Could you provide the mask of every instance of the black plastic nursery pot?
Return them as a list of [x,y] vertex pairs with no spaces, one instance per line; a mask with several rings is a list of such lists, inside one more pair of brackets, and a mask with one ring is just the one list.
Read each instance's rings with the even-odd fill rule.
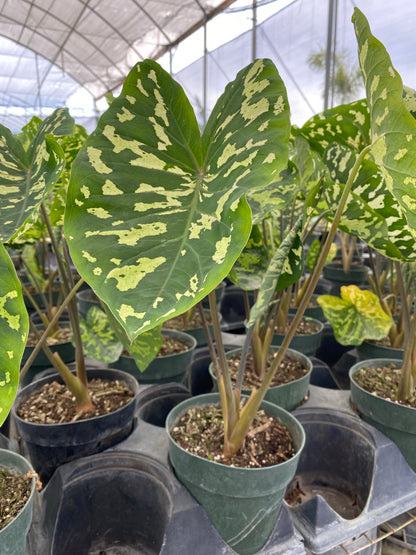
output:
[[[406,510],[412,509],[416,502],[416,476],[395,444],[379,431],[362,420],[348,408],[348,392],[339,391],[336,397],[345,394],[345,409],[329,408],[320,402],[318,406],[303,406],[294,413],[305,429],[306,439],[305,447],[301,454],[296,474],[289,488],[285,499],[293,524],[302,536],[308,553],[331,555],[359,552],[364,555],[379,553],[377,545],[370,545],[369,539],[375,539],[379,525]],[[329,397],[325,391],[322,400],[328,404]],[[331,404],[344,404],[340,400],[334,399]]]
[[112,380],[122,380],[133,390],[134,396],[126,405],[113,412],[100,416],[68,423],[54,424],[40,424],[27,421],[18,416],[16,410],[20,403],[43,385],[54,380],[63,383],[59,375],[54,374],[38,380],[19,391],[12,409],[12,415],[16,425],[17,432],[23,441],[22,448],[23,454],[28,457],[44,483],[48,481],[58,466],[74,459],[102,451],[114,445],[127,437],[132,430],[134,416],[135,404],[139,388],[137,380],[129,374],[116,369],[107,369],[87,368],[88,379],[97,378],[104,378]]
[[375,358],[390,358],[399,360],[403,360],[403,355],[404,349],[385,346],[369,341],[365,341],[360,345],[356,346],[359,356],[360,360],[367,360]]
[[[36,518],[30,530],[27,555],[37,555],[45,553],[52,555],[99,555],[104,553],[116,555],[177,555],[181,554],[216,555],[235,555],[235,551],[225,543],[209,520],[203,508],[177,479],[168,460],[168,438],[165,428],[166,417],[174,406],[191,395],[182,384],[172,383],[146,386],[140,389],[136,405],[137,424],[127,438],[104,452],[68,462],[57,469],[52,478],[37,496]],[[286,506],[282,506],[275,526],[266,545],[257,555],[305,555],[301,538],[294,528]]]
[[[300,361],[307,370],[304,376],[296,380],[291,381],[281,385],[269,387],[265,396],[265,400],[278,406],[288,411],[292,411],[302,403],[306,399],[310,382],[313,365],[311,359],[306,355],[293,349],[288,349],[286,355]],[[229,358],[236,354],[241,353],[241,347],[228,351],[225,358]],[[214,385],[215,391],[217,391],[216,379],[214,373],[212,364],[211,362],[209,369]],[[249,395],[251,390],[243,389],[242,391],[243,395]],[[276,346],[270,348],[279,349]]]
[[[309,356],[315,355],[320,346],[324,327],[324,323],[321,321],[314,318],[305,317],[305,320],[312,322],[316,325],[318,331],[311,334],[295,334],[290,343],[290,348]],[[285,338],[285,334],[275,333],[272,340],[272,345],[280,346]]]
[[52,555],[99,554],[158,555],[161,551],[168,524],[172,514],[172,484],[171,473],[168,468],[148,455],[122,451],[108,451],[73,462],[76,464],[62,466],[44,490],[42,502],[46,509],[54,508],[54,517],[50,522],[46,522],[48,538],[35,537],[31,554],[46,552]]
[[399,448],[406,459],[411,468],[416,472],[416,409],[377,396],[365,390],[356,384],[354,380],[354,376],[362,367],[381,366],[393,363],[400,365],[401,361],[396,359],[388,358],[381,358],[379,359],[370,359],[359,362],[352,367],[349,372],[351,387],[351,401],[358,411],[361,417],[379,430],[392,440]]
[[[36,479],[35,476],[31,479],[31,491],[29,499],[16,517],[6,526],[0,532],[0,553],[3,555],[23,555],[26,551],[26,538],[30,528],[32,520],[33,496],[34,496]],[[33,471],[32,465],[22,456],[6,449],[0,449],[0,468],[14,475],[26,475],[29,471]]]
[[121,355],[117,361],[108,365],[112,368],[118,368],[132,375],[142,384],[147,384],[177,382],[179,383],[185,380],[189,372],[191,366],[193,354],[197,343],[196,339],[189,334],[184,332],[173,330],[162,330],[162,334],[180,340],[188,346],[188,350],[170,355],[156,357],[142,373],[134,360],[131,356]]
[[202,458],[187,451],[176,444],[170,435],[170,431],[177,419],[190,407],[217,404],[220,396],[214,393],[197,396],[182,402],[169,413],[166,423],[166,429],[169,436],[169,457],[177,477],[204,508],[210,520],[222,538],[239,554],[246,555],[256,553],[264,546],[276,523],[283,501],[285,491],[295,472],[305,440],[304,432],[301,425],[290,413],[265,400],[261,406],[268,413],[278,418],[289,430],[292,436],[296,452],[293,458],[274,466],[256,469],[232,467]]
[[[30,367],[21,380],[21,386],[25,386],[31,383],[32,381],[40,371],[50,367],[51,363],[42,349],[41,349],[36,356]],[[71,341],[65,341],[58,343],[49,345],[49,347],[53,353],[58,353],[60,357],[65,364],[73,362],[75,359],[75,348]],[[24,351],[22,358],[21,364],[22,368],[23,366],[30,356],[35,348],[35,345],[26,345]]]

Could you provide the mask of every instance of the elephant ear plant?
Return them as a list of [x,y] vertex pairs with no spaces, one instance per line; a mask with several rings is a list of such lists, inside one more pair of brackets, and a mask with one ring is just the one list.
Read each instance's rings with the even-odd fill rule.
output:
[[[409,256],[409,260],[414,261],[414,241],[416,237],[416,121],[414,116],[405,104],[408,100],[404,94],[402,79],[393,67],[390,58],[383,45],[371,33],[367,20],[356,7],[353,18],[359,49],[359,59],[365,82],[370,118],[371,139],[374,145],[372,152],[373,159],[382,172],[386,187],[398,204],[398,208],[406,221],[405,229],[408,239],[408,243],[412,243],[413,256]],[[397,393],[397,399],[404,401],[413,396],[416,383],[415,345],[416,337],[416,321],[413,317],[410,325],[405,330],[405,348],[403,358],[401,377]]]
[[[99,121],[96,131],[88,138],[73,165],[65,219],[65,233],[72,257],[79,271],[109,308],[132,340],[140,334],[187,310],[213,290],[225,277],[247,242],[251,229],[251,215],[245,194],[272,182],[287,164],[290,123],[285,88],[273,64],[267,60],[258,60],[239,73],[218,101],[202,134],[199,130],[195,115],[181,87],[156,62],[146,61],[135,66],[127,78],[122,91]],[[229,375],[225,372],[220,377],[224,415],[229,415],[232,429],[239,412],[239,402],[231,389]]]
[[0,160],[0,235],[2,243],[0,245],[0,266],[1,270],[0,291],[1,364],[0,377],[0,424],[3,423],[9,412],[18,389],[20,364],[28,334],[28,315],[23,300],[22,289],[13,264],[3,244],[8,241],[22,228],[28,225],[31,217],[57,181],[64,167],[63,154],[56,137],[71,133],[73,126],[73,121],[66,110],[60,109],[51,114],[41,125],[37,124],[32,134],[26,133],[19,137],[13,135],[5,126],[0,126],[1,155]]
[[[187,310],[213,290],[229,272],[248,240],[252,226],[251,213],[245,196],[278,180],[279,173],[288,165],[290,123],[285,88],[273,64],[267,60],[257,60],[241,71],[219,99],[202,134],[188,100],[179,85],[153,61],[145,61],[135,66],[125,81],[122,92],[101,118],[95,131],[87,140],[73,164],[65,217],[65,233],[72,257],[80,273],[107,306],[132,340],[142,333]],[[237,452],[271,382],[275,369],[281,361],[314,290],[327,257],[352,184],[361,163],[368,151],[368,147],[358,155],[338,205],[328,237],[304,297],[274,364],[267,373],[261,386],[241,408],[239,388],[233,390],[225,358],[219,348],[218,382],[224,421],[224,455],[228,456]],[[281,268],[295,240],[292,236],[285,244],[286,254],[280,252]],[[265,279],[269,292],[274,292],[274,284]],[[278,278],[279,271],[273,268],[271,279]],[[215,312],[215,294],[210,311]],[[262,294],[262,307],[267,296]],[[221,338],[217,328],[216,340]]]
[[[56,368],[75,397],[78,411],[90,411],[93,407],[88,389],[86,371],[78,325],[74,295],[82,280],[74,286],[70,272],[70,262],[68,256],[65,260],[65,246],[59,240],[61,234],[53,229],[51,221],[59,223],[59,213],[63,214],[63,203],[57,203],[54,194],[58,188],[65,188],[65,176],[68,176],[73,156],[71,152],[78,149],[80,144],[79,133],[74,133],[74,122],[67,109],[58,109],[42,122],[36,121],[17,137],[12,135],[6,128],[2,128],[4,143],[4,152],[2,174],[4,185],[4,209],[0,212],[4,222],[2,229],[5,239],[14,244],[30,233],[34,223],[41,219],[49,237],[57,261],[65,299],[42,334],[33,326],[39,340],[21,371],[19,376],[23,376],[42,347],[52,364]],[[57,353],[52,353],[46,343],[46,340],[66,306],[71,317],[71,325],[76,345],[76,373],[75,376],[62,361]],[[70,135],[74,137],[66,139],[69,146],[64,151],[62,137]],[[6,158],[6,154],[13,160],[14,166]],[[46,206],[50,206],[49,215]],[[51,197],[53,204],[48,204]]]

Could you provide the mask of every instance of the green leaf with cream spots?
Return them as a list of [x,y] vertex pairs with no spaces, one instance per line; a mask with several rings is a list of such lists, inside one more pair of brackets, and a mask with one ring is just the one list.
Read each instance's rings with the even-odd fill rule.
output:
[[247,326],[250,327],[267,311],[274,293],[278,290],[285,288],[299,279],[303,269],[303,246],[299,235],[302,223],[302,218],[299,218],[282,242],[271,260],[259,290],[256,302],[250,310],[250,318]]
[[320,295],[317,300],[323,311],[326,318],[333,327],[335,339],[342,345],[359,345],[365,340],[380,340],[387,336],[393,322],[390,316],[385,313],[381,307],[378,297],[372,292],[359,289],[356,285],[341,286],[341,297],[329,295]]
[[341,145],[347,146],[356,150],[360,151],[370,143],[370,119],[367,101],[363,99],[329,109],[324,111],[308,120],[298,132],[302,136],[307,139],[312,148],[322,156],[327,146],[331,143],[336,142]]
[[14,235],[17,230],[25,224],[43,200],[48,194],[61,175],[64,165],[64,153],[56,140],[56,136],[72,132],[74,122],[67,109],[60,108],[56,110],[40,124],[34,136],[26,150],[19,138],[15,137],[6,127],[0,125],[0,238],[5,241]]
[[401,77],[394,68],[390,58],[383,44],[372,35],[367,19],[359,9],[355,7],[353,15],[353,21],[357,38],[359,59],[362,72],[364,77],[368,104],[370,112],[371,132],[371,140],[373,144],[371,155],[384,174],[386,186],[399,201],[412,233],[416,238],[416,121],[405,105],[403,99],[403,85]]
[[276,181],[260,190],[251,192],[248,197],[249,204],[252,212],[252,218],[253,224],[257,224],[270,215],[275,215],[284,210],[293,202],[299,189],[299,177],[297,168],[293,162],[289,160],[288,165],[285,169],[281,171]]
[[4,422],[12,406],[18,388],[20,364],[27,338],[29,324],[27,311],[24,304],[20,282],[17,277],[13,263],[4,247],[0,242],[0,266],[2,270],[0,285],[0,337],[2,338],[0,346],[0,426]]
[[[352,191],[340,223],[340,228],[357,237],[387,257],[398,260],[416,260],[415,242],[400,205],[388,189],[383,174],[375,163],[371,160],[365,159],[362,163],[352,187]],[[325,188],[325,197],[329,206],[334,209],[338,206],[341,194],[357,156],[356,152],[342,145],[332,144],[325,150],[324,159],[333,183]]]
[[272,183],[287,165],[290,128],[288,104],[284,85],[273,63],[268,60],[257,60],[241,71],[227,87],[215,106],[201,136],[194,112],[182,88],[154,61],[145,61],[136,65],[129,74],[121,92],[101,118],[96,130],[85,142],[73,165],[65,218],[65,233],[73,259],[80,273],[109,307],[131,339],[148,329],[186,311],[223,280],[247,242],[251,229],[251,216],[245,195]]

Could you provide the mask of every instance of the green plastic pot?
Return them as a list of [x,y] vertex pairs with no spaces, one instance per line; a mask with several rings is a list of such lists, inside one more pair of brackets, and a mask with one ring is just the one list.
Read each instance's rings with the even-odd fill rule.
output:
[[[305,317],[305,320],[314,322],[318,328],[318,332],[311,334],[298,334],[294,335],[290,343],[290,348],[295,350],[308,356],[314,356],[321,343],[324,326],[323,322],[314,318]],[[276,333],[273,335],[272,344],[274,346],[280,346],[285,338],[285,334]]]
[[332,262],[325,265],[323,269],[323,274],[324,278],[334,282],[339,283],[343,285],[354,284],[359,284],[367,281],[366,274],[361,263],[352,263],[350,268],[348,272],[344,271],[342,263],[338,262]]
[[351,388],[351,401],[358,411],[362,419],[369,423],[382,432],[396,444],[406,459],[412,470],[416,471],[416,409],[387,400],[377,396],[365,390],[356,384],[354,380],[354,375],[363,367],[381,366],[393,363],[400,365],[402,361],[392,358],[381,358],[377,359],[370,359],[359,362],[350,369],[349,373]]
[[143,372],[139,368],[133,358],[125,355],[121,355],[118,360],[108,366],[112,368],[116,368],[124,371],[132,375],[142,384],[159,384],[171,382],[181,382],[185,380],[191,366],[193,354],[197,344],[196,339],[189,334],[184,332],[173,330],[162,330],[162,335],[167,335],[180,340],[189,346],[188,350],[171,355],[156,357]]
[[294,457],[280,464],[263,468],[252,469],[227,466],[195,455],[181,448],[172,438],[169,432],[179,417],[191,407],[219,404],[219,394],[212,393],[193,397],[182,402],[171,410],[166,421],[166,427],[169,438],[169,457],[178,478],[203,507],[213,525],[225,541],[240,555],[250,555],[260,550],[266,542],[274,527],[281,508],[286,489],[295,474],[301,452],[305,442],[304,430],[298,420],[285,410],[265,400],[261,406],[267,413],[276,417],[288,428],[292,436],[296,452]]
[[402,349],[395,348],[383,346],[369,341],[365,341],[360,345],[356,346],[359,356],[360,360],[367,360],[377,358],[391,358],[399,360],[403,360],[403,354],[404,350]]
[[[301,361],[308,370],[305,375],[298,379],[281,385],[271,387],[266,391],[265,400],[278,406],[288,411],[292,411],[300,405],[307,395],[310,383],[311,374],[313,366],[312,362],[308,356],[293,349],[288,349],[286,354]],[[213,364],[210,362],[209,371],[214,384],[214,392],[218,391],[216,378],[214,374]],[[226,353],[227,360],[236,354],[241,353],[242,348],[236,348]],[[250,395],[251,391],[247,389],[242,389],[242,395]],[[276,351],[279,347],[270,347]]]
[[[309,306],[305,309],[304,316],[311,318],[318,320],[322,322],[326,322],[326,318],[320,305],[316,303],[316,306]],[[289,310],[289,315],[295,315],[298,309],[297,307],[290,307]],[[319,295],[315,294],[312,296],[312,300],[316,301],[316,300]]]
[[[34,476],[31,481],[31,492],[28,501],[15,518],[4,528],[0,532],[0,553],[3,555],[23,555],[26,551],[26,537],[30,528],[32,519],[32,506],[36,480]],[[12,474],[20,475],[24,475],[33,470],[31,464],[22,456],[14,452],[0,448],[0,467],[6,470]]]

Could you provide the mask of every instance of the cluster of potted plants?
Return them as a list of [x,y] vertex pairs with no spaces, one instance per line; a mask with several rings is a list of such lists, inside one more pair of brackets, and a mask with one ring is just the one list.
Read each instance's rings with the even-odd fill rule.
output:
[[[126,79],[120,96],[114,99],[89,138],[76,127],[65,109],[58,110],[43,122],[35,120],[16,137],[2,127],[2,184],[0,210],[2,242],[11,246],[31,243],[39,224],[53,253],[62,290],[62,303],[41,317],[43,327],[30,326],[40,339],[24,366],[20,367],[30,325],[20,282],[4,245],[0,245],[0,262],[2,266],[0,328],[4,333],[1,374],[0,419],[3,423],[13,404],[13,418],[26,452],[46,485],[60,465],[107,449],[128,437],[133,428],[138,384],[162,345],[162,324],[191,310],[209,295],[210,329],[201,306],[199,310],[206,333],[217,392],[189,398],[173,408],[166,420],[170,462],[178,479],[203,506],[216,531],[238,554],[261,552],[281,513],[287,487],[293,478],[305,444],[305,429],[292,411],[306,398],[312,365],[307,356],[295,352],[293,343],[326,264],[332,258],[337,234],[348,263],[357,239],[395,262],[404,315],[396,324],[405,336],[403,361],[396,364],[402,376],[396,402],[381,400],[356,383],[356,369],[351,369],[351,397],[361,416],[397,442],[412,469],[416,468],[413,440],[402,434],[415,432],[414,395],[416,374],[413,357],[416,324],[405,302],[410,295],[397,268],[415,258],[416,221],[414,215],[416,122],[411,111],[416,95],[406,91],[382,44],[373,37],[363,14],[356,8],[353,17],[367,99],[325,111],[299,128],[292,127],[285,87],[273,62],[261,58],[240,71],[217,102],[202,133],[185,92],[157,63],[149,60],[136,64]],[[351,333],[342,339],[341,327],[361,338],[380,339],[388,334],[393,321],[370,295],[342,287],[340,304],[327,297],[317,299],[341,341],[355,343]],[[237,370],[232,376],[223,342],[215,288],[227,277],[246,291],[255,291],[253,305],[247,304],[246,332]],[[69,365],[45,341],[66,309],[75,343],[75,364]],[[17,393],[20,373],[27,372],[41,348],[58,374],[35,381]],[[299,391],[293,396],[290,383],[279,384],[273,396],[274,378],[286,360],[303,362],[303,376],[293,382]],[[84,351],[116,367],[123,349],[135,358],[135,370],[86,369]],[[75,295],[85,280],[102,304],[79,321]],[[54,397],[44,402],[60,409],[57,417],[45,410],[35,417],[26,414],[52,390]],[[308,251],[308,273],[304,269],[305,250],[317,228],[322,238],[314,255]],[[386,429],[386,422],[397,422],[406,413],[399,440]],[[58,390],[75,403],[66,418],[66,402],[57,403]],[[247,360],[253,364],[256,380],[246,384]],[[100,410],[98,400],[112,398]],[[384,421],[378,425],[374,413],[379,413]],[[376,271],[366,277],[374,281]]]

